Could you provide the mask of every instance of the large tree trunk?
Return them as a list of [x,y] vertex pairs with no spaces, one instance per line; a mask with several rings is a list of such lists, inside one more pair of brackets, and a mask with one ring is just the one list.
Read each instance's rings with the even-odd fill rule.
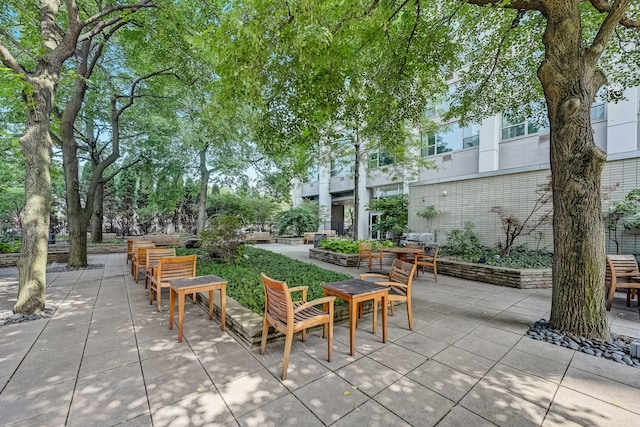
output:
[[101,181],[96,187],[94,198],[93,213],[91,221],[91,239],[92,243],[101,243],[103,239],[102,230],[103,226],[104,208],[104,187]]
[[552,309],[550,322],[552,327],[590,338],[610,339],[604,302],[605,247],[600,194],[601,172],[607,156],[595,145],[590,120],[590,107],[597,91],[605,81],[604,75],[585,59],[585,48],[580,48],[582,41],[579,11],[577,5],[571,4],[549,12],[546,31],[543,40],[546,47],[546,56],[537,73],[545,91],[550,122],[552,187],[554,212],[553,221],[554,251]]
[[198,199],[198,208],[197,231],[198,236],[205,228],[207,217],[206,209],[208,188],[210,173],[206,163],[206,154],[207,146],[199,152],[200,160],[200,193]]
[[32,313],[42,311],[45,307],[46,281],[46,268],[48,252],[48,235],[50,222],[51,200],[50,176],[51,154],[51,140],[49,132],[49,123],[58,74],[50,70],[41,70],[37,77],[31,80],[34,91],[30,96],[36,100],[34,108],[29,109],[26,134],[20,139],[22,152],[25,158],[25,205],[20,215],[22,227],[22,246],[18,262],[19,282],[18,299],[12,310],[16,313]]

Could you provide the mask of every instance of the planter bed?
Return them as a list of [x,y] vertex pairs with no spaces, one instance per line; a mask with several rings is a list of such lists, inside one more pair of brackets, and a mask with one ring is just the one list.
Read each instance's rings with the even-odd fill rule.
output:
[[277,243],[293,245],[303,245],[304,241],[303,237],[277,237],[276,239]]
[[[48,254],[47,263],[67,263],[69,255],[68,248],[68,243],[58,243],[55,245],[50,245],[48,249]],[[118,253],[126,253],[127,248],[126,243],[122,244],[91,244],[87,245],[87,254],[93,254]],[[8,253],[6,254],[0,254],[0,268],[9,267],[16,267],[19,256],[19,253]]]
[[320,248],[309,248],[309,258],[333,264],[345,267],[357,267],[358,254],[347,254],[339,253]]
[[497,285],[523,289],[544,288],[552,288],[552,269],[517,269],[457,261],[444,258],[438,258],[437,265],[438,273],[454,277],[494,284]]

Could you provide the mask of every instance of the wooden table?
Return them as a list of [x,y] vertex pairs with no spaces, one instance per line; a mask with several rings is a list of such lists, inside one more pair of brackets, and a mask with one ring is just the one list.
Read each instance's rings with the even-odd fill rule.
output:
[[217,276],[210,275],[196,277],[176,279],[169,280],[170,286],[169,330],[173,330],[175,297],[178,296],[178,342],[182,341],[183,330],[185,294],[190,293],[194,294],[201,291],[209,291],[209,317],[211,321],[213,317],[214,295],[214,290],[219,290],[221,297],[220,308],[221,328],[224,332],[225,326],[226,288],[227,281]]
[[343,281],[323,284],[324,296],[335,296],[349,303],[350,349],[350,355],[354,356],[355,350],[355,333],[357,321],[358,309],[357,311],[358,304],[365,301],[372,300],[374,308],[373,313],[373,333],[375,334],[377,319],[377,302],[382,301],[382,340],[385,344],[387,340],[387,300],[389,289],[388,287],[380,286],[368,281],[355,279]]
[[383,253],[392,253],[396,254],[397,258],[402,260],[404,255],[411,255],[412,257],[416,254],[420,254],[424,252],[424,248],[416,248],[396,247],[392,247],[390,248],[382,248],[381,251]]

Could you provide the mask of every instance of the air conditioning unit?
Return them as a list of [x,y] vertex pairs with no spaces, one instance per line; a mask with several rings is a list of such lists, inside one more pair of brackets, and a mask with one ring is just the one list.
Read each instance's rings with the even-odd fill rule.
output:
[[442,161],[451,161],[452,159],[452,154],[446,154],[442,156]]

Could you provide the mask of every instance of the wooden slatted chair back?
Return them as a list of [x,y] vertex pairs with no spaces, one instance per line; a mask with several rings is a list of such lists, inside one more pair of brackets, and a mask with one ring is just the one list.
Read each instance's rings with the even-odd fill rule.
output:
[[[196,265],[197,255],[189,255],[187,256],[165,257],[159,259],[155,276],[150,276],[150,287],[149,296],[150,304],[152,304],[154,299],[157,299],[158,312],[162,310],[162,289],[170,286],[169,280],[174,279],[195,277],[196,273]],[[195,292],[193,296],[195,303]]]
[[[283,363],[282,380],[286,379],[294,333],[302,331],[302,340],[306,341],[306,329],[319,325],[323,325],[323,336],[327,336],[328,352],[328,361],[331,361],[332,353],[333,319],[333,307],[336,296],[329,296],[307,302],[307,292],[308,286],[293,287],[289,288],[286,282],[272,279],[261,273],[261,278],[264,286],[266,303],[260,353],[264,354],[268,336],[269,324],[286,336]],[[293,301],[292,296],[294,292],[302,292],[301,300]],[[326,306],[326,311],[318,308],[315,306]]]
[[606,260],[606,265],[605,282],[607,293],[606,309],[610,311],[615,294],[617,288],[622,288],[627,289],[627,306],[630,306],[631,298],[633,294],[632,290],[636,290],[640,289],[640,273],[636,259],[634,255],[607,255]]
[[129,239],[127,242],[127,259],[126,261],[132,260],[134,244],[145,243],[154,243],[150,240],[134,239]]
[[401,283],[407,285],[410,289],[415,271],[416,266],[414,264],[395,259],[393,262],[389,275],[389,281],[394,282]]

